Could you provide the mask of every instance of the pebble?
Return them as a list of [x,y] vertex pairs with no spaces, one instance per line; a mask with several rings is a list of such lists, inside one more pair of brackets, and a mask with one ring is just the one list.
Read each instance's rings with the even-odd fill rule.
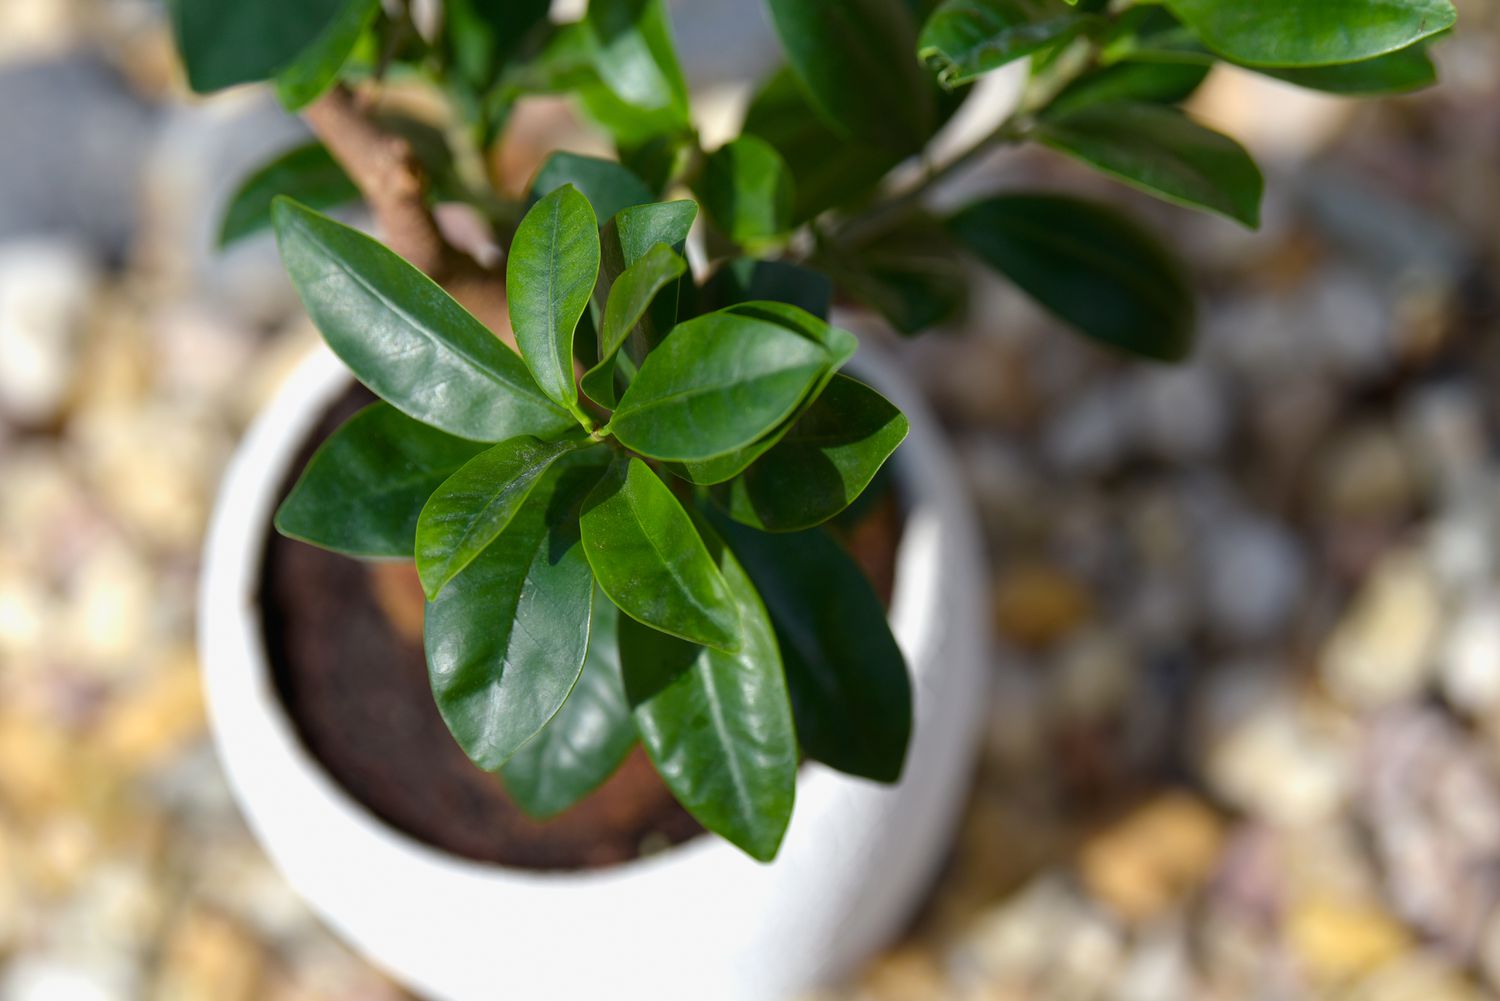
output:
[[1322,652],[1320,673],[1330,692],[1353,709],[1370,709],[1416,697],[1432,679],[1443,616],[1443,602],[1433,575],[1419,550],[1404,547],[1385,556],[1356,596],[1350,611],[1334,630]]
[[1490,717],[1500,713],[1500,593],[1490,592],[1467,603],[1457,613],[1442,642],[1440,657],[1440,680],[1443,693],[1453,706],[1471,717]]
[[1169,792],[1158,796],[1093,836],[1081,849],[1079,865],[1082,878],[1090,893],[1126,921],[1139,923],[1158,918],[1204,883],[1219,860],[1225,827],[1217,814],[1199,799],[1185,792]]
[[1080,582],[1061,568],[1044,563],[1022,563],[1007,569],[996,582],[993,600],[995,623],[1003,636],[1024,649],[1040,649],[1050,646],[1069,634],[1085,620],[1091,606],[1091,598]]
[[1283,634],[1302,597],[1306,572],[1302,542],[1278,522],[1248,514],[1221,519],[1199,538],[1200,570],[1204,583],[1205,611],[1212,626],[1228,641],[1246,644],[1267,642]]
[[41,426],[56,421],[69,399],[85,342],[90,303],[100,277],[87,249],[65,238],[14,238],[0,243],[0,415],[23,425]]

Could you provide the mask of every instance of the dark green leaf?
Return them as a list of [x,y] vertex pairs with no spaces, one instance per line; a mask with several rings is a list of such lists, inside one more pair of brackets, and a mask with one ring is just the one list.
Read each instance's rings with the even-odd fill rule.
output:
[[791,304],[820,319],[827,319],[832,300],[833,286],[828,277],[820,272],[785,261],[743,257],[724,262],[702,289],[700,304],[707,310],[719,309],[730,305],[757,300],[767,300]]
[[1167,6],[1211,49],[1238,62],[1256,66],[1320,66],[1360,61],[1400,50],[1453,26],[1457,15],[1449,0],[1210,0],[1167,0]]
[[766,140],[780,153],[792,173],[795,198],[793,223],[805,222],[825,209],[852,203],[867,195],[876,185],[905,155],[869,142],[851,140],[835,134],[809,104],[795,76],[788,70],[781,70],[758,92],[748,110],[743,132]]
[[618,636],[619,612],[602,593],[594,593],[593,613],[586,658],[576,685],[553,720],[511,757],[501,772],[510,795],[531,816],[544,819],[566,811],[598,787],[616,771],[636,742],[637,733],[621,675]]
[[460,746],[481,769],[494,772],[553,718],[578,680],[589,644],[593,582],[579,542],[577,517],[582,499],[599,478],[598,455],[583,451],[558,463],[544,478],[507,530],[426,608],[425,643],[430,679],[438,708]]
[[501,442],[473,458],[435,489],[423,508],[417,528],[415,553],[418,572],[429,601],[480,555],[510,524],[548,469],[564,455],[579,448],[579,442],[545,443],[531,437],[520,437]]
[[299,110],[323,94],[335,81],[362,36],[374,20],[380,8],[379,0],[349,0],[346,6],[319,36],[314,43],[276,75],[276,89],[279,100],[290,112]]
[[519,48],[522,42],[540,25],[546,23],[551,0],[445,0],[443,10],[443,32],[458,74],[475,88],[487,88],[493,84],[501,67]]
[[350,3],[362,0],[261,0],[249,3],[226,3],[222,0],[169,0],[168,7],[180,52],[193,90],[202,94],[241,83],[265,80],[277,74],[314,43]]
[[845,550],[822,529],[786,535],[766,535],[718,516],[713,523],[736,554],[764,602],[773,623],[785,669],[799,741],[807,755],[845,773],[884,782],[895,782],[901,776],[912,725],[912,692],[904,657],[892,634],[883,607],[863,572]]
[[540,392],[521,360],[429,278],[374,240],[281,196],[273,204],[272,214],[283,261],[305,307],[329,344],[362,382],[409,416],[460,437],[481,441],[498,441],[526,434],[549,438],[573,427],[575,423]]
[[744,627],[744,647],[737,655],[688,644],[624,618],[620,623],[620,649],[626,689],[643,745],[673,795],[702,824],[762,862],[775,857],[789,821],[795,796],[798,748],[783,669],[770,620],[748,577],[728,549],[714,536],[709,542]]
[[766,0],[791,68],[801,82],[809,101],[829,126],[844,137],[865,140],[903,155],[922,147],[937,125],[936,102],[920,65],[913,57],[917,39],[916,24],[902,0]]
[[[666,244],[680,255],[697,213],[697,203],[688,200],[646,204],[624,208],[601,231],[602,253],[600,277],[594,292],[595,314],[602,317],[614,282],[626,269],[636,264],[657,244]],[[658,294],[649,311],[638,323],[638,335],[627,340],[625,352],[632,364],[628,366],[628,373],[633,374],[636,365],[665,335],[676,323],[681,281],[677,281]],[[592,386],[598,390],[600,377],[596,376]]]
[[418,517],[429,496],[446,478],[486,447],[482,444],[455,437],[411,419],[382,401],[365,408],[347,421],[319,447],[275,515],[275,526],[282,534],[331,550],[358,557],[410,559],[413,554]]
[[1168,361],[1181,360],[1191,349],[1194,298],[1178,264],[1155,238],[1112,209],[1094,203],[1053,195],[1015,195],[991,199],[968,207],[950,223],[955,233],[982,259],[1008,277],[1055,314],[1097,340],[1145,357]]
[[968,283],[962,269],[960,250],[941,223],[925,215],[914,215],[867,237],[845,244],[829,244],[814,260],[826,268],[843,291],[884,315],[901,333],[914,334],[949,319],[961,312],[967,299]]
[[691,520],[667,486],[639,458],[615,463],[585,504],[581,520],[585,552],[599,585],[622,612],[654,628],[698,644],[736,651],[742,642],[740,617],[723,578]]
[[602,406],[613,407],[617,401],[614,382],[615,356],[627,338],[644,317],[658,293],[678,280],[685,273],[686,265],[680,256],[665,244],[657,244],[654,248],[628,268],[613,282],[605,308],[598,354],[599,362],[586,373],[582,381],[585,392]]
[[786,163],[770,144],[754,136],[742,136],[716,150],[708,159],[701,189],[706,209],[724,232],[741,245],[777,236],[791,228],[794,205],[793,181]]
[[945,0],[925,23],[918,44],[918,57],[937,66],[939,81],[948,88],[960,85],[1045,47],[1071,39],[1090,23],[1090,17],[1064,4],[1047,0]]
[[222,247],[271,227],[271,207],[273,199],[279,195],[289,196],[315,209],[330,209],[357,201],[362,197],[359,189],[320,143],[314,142],[286,152],[262,167],[244,181],[233,197],[221,224],[218,244]]
[[566,410],[577,413],[577,393],[573,365],[573,338],[578,322],[590,299],[600,268],[600,241],[596,217],[587,199],[573,185],[565,185],[542,198],[530,209],[516,230],[507,262],[506,282],[511,323],[519,350],[542,392]]
[[722,310],[679,324],[646,359],[615,412],[609,427],[623,445],[645,456],[672,461],[703,461],[742,448],[769,432],[793,412],[812,387],[835,364],[827,348],[780,323]]
[[576,187],[589,202],[600,226],[626,207],[646,204],[653,200],[652,193],[636,175],[615,161],[558,151],[549,158],[532,181],[531,199],[540,199],[567,185]]
[[1201,126],[1176,109],[1143,102],[1120,102],[1104,105],[1092,105],[1039,121],[1035,136],[1046,145],[1077,158],[1133,186],[1177,204],[1208,209],[1252,227],[1257,226],[1264,179],[1246,151],[1232,139]]
[[1437,71],[1425,47],[1419,45],[1361,62],[1330,66],[1286,69],[1260,69],[1263,73],[1305,88],[1351,96],[1367,96],[1404,93],[1431,86],[1437,82]]
[[1150,102],[1164,104],[1176,104],[1188,98],[1204,81],[1212,68],[1211,64],[1164,62],[1125,62],[1106,67],[1081,77],[1061,92],[1047,107],[1047,114],[1063,115],[1088,106],[1121,102]]
[[901,411],[863,383],[839,374],[778,442],[739,476],[714,490],[715,500],[739,522],[767,531],[798,531],[823,523],[846,509],[864,490],[908,432],[908,423]]

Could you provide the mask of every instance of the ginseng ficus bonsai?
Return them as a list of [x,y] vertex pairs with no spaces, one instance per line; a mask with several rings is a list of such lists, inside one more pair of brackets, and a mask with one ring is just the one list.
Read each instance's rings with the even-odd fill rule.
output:
[[[966,255],[990,265],[1066,323],[1114,349],[1169,362],[1191,349],[1192,293],[1171,252],[1117,210],[1053,190],[1000,192],[945,216],[928,208],[927,191],[997,146],[1036,142],[1163,199],[1257,225],[1262,177],[1245,150],[1179,108],[1220,62],[1336,94],[1401,93],[1435,80],[1427,49],[1456,19],[1448,0],[765,0],[786,64],[754,93],[740,137],[709,151],[699,143],[663,0],[591,0],[581,21],[554,23],[546,0],[168,0],[190,82],[199,91],[270,79],[285,106],[303,111],[319,141],[281,156],[246,181],[223,222],[224,243],[272,226],[294,285],[331,347],[381,400],[350,419],[315,455],[276,517],[281,532],[362,559],[414,559],[427,598],[425,640],[434,697],[456,740],[479,767],[499,774],[520,806],[542,817],[564,810],[602,783],[639,741],[674,795],[700,822],[760,860],[774,858],[791,815],[797,765],[805,757],[878,782],[899,778],[911,728],[913,694],[877,595],[825,524],[845,517],[907,432],[905,417],[880,394],[842,372],[856,341],[826,321],[831,299],[862,303],[908,334],[948,321],[964,310]],[[516,107],[539,94],[565,94],[614,144],[616,160],[554,154],[520,197],[507,196],[496,166]],[[982,140],[940,165],[922,155],[983,74],[1028,56],[1031,76],[1018,106]],[[447,240],[432,211],[437,203],[465,205],[503,253],[503,267],[486,268]],[[362,198],[391,249],[318,213]],[[440,116],[420,121],[381,99],[417,87],[439,97]],[[475,317],[510,327],[517,353]],[[684,250],[693,229],[701,262],[689,270]]]

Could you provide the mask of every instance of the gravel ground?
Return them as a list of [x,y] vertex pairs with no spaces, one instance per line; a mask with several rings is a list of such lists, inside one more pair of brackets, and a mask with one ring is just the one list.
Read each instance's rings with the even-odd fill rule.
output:
[[[904,943],[827,1001],[1454,1001],[1500,996],[1500,435],[1495,224],[1500,212],[1500,12],[1471,1],[1460,37],[1442,50],[1446,86],[1420,97],[1354,106],[1231,75],[1215,77],[1197,109],[1264,157],[1272,191],[1261,233],[1139,200],[1039,153],[1000,157],[965,189],[1037,182],[1129,200],[1185,250],[1203,290],[1202,343],[1191,364],[1171,369],[1123,364],[1064,333],[1008,288],[980,274],[968,321],[898,347],[950,427],[988,533],[993,561],[997,694],[973,800],[941,884]],[[325,933],[269,867],[234,810],[206,737],[192,637],[197,550],[219,471],[244,423],[312,339],[267,239],[218,255],[210,246],[218,209],[246,168],[302,134],[265,95],[248,90],[203,103],[183,99],[154,7],[144,0],[7,0],[0,8],[0,128],[12,141],[0,164],[0,758],[0,1001],[142,998],[301,1001],[405,997]]]

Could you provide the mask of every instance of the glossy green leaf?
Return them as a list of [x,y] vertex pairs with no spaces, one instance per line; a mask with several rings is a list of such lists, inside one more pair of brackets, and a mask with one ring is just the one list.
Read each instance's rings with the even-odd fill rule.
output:
[[444,480],[486,447],[482,444],[455,437],[411,419],[381,401],[368,406],[345,422],[318,448],[275,515],[275,526],[280,533],[330,550],[357,557],[410,559],[413,555],[418,517],[429,496]]
[[597,364],[586,373],[582,381],[583,388],[590,398],[607,407],[614,406],[617,401],[614,389],[615,356],[627,338],[644,317],[658,294],[679,279],[686,272],[686,262],[666,244],[659,244],[629,267],[613,282],[604,312]]
[[422,510],[417,528],[415,554],[418,573],[429,601],[480,555],[509,525],[548,469],[562,456],[580,447],[577,441],[546,443],[531,437],[519,437],[499,443],[476,456],[436,488]]
[[596,453],[582,452],[559,462],[543,479],[506,531],[426,608],[425,643],[430,680],[438,708],[458,743],[474,763],[486,771],[498,770],[554,717],[572,690],[581,672],[589,644],[593,582],[577,534],[579,504],[598,480],[601,470]]
[[1231,138],[1208,129],[1173,108],[1142,102],[1120,102],[1088,106],[1039,121],[1035,134],[1039,140],[1137,188],[1177,204],[1210,210],[1254,228],[1258,225],[1260,201],[1264,185],[1262,175],[1247,152]]
[[334,20],[327,26],[314,43],[276,75],[276,95],[287,110],[296,111],[308,105],[331,87],[364,33],[369,28],[380,8],[379,0],[350,0]]
[[614,239],[611,243],[618,248],[620,268],[632,266],[643,257],[657,244],[664,244],[675,249],[680,248],[687,238],[697,214],[696,202],[685,200],[635,205],[624,208],[612,219]]
[[928,19],[919,36],[918,57],[938,67],[938,79],[944,86],[955,87],[1032,53],[1075,37],[1091,20],[1077,9],[1052,0],[944,0]]
[[226,3],[221,0],[168,0],[168,10],[191,88],[202,94],[241,83],[265,80],[275,75],[316,42],[350,3],[361,0],[261,0],[251,3]]
[[573,365],[573,338],[578,322],[590,299],[600,268],[600,241],[596,218],[588,200],[574,186],[565,185],[544,197],[530,209],[517,228],[508,259],[506,280],[511,323],[519,351],[544,394],[569,411],[577,411],[577,393]]
[[280,196],[271,209],[282,259],[304,305],[332,349],[367,386],[409,416],[460,437],[481,441],[499,441],[525,434],[548,438],[573,427],[575,422],[542,394],[519,358],[430,279],[375,240]]
[[773,429],[792,412],[833,363],[827,348],[779,323],[722,310],[679,324],[646,359],[614,414],[609,427],[623,445],[645,456],[672,461],[704,461],[746,446]]
[[762,534],[718,516],[713,523],[739,559],[764,602],[774,626],[787,679],[799,742],[809,756],[845,773],[883,782],[897,782],[902,772],[913,721],[911,684],[904,657],[892,634],[883,606],[859,565],[822,529],[785,535]]
[[[602,316],[615,280],[628,268],[636,264],[657,244],[665,244],[680,255],[697,213],[697,203],[688,200],[632,206],[621,210],[601,231],[602,254],[600,276],[594,291],[595,314]],[[628,339],[618,367],[633,375],[636,365],[676,324],[682,281],[677,281],[659,293],[649,310],[638,322],[635,336]],[[589,385],[602,393],[601,376],[596,375]],[[615,394],[608,405],[612,406],[619,399]]]
[[513,799],[532,817],[547,818],[561,814],[596,789],[617,770],[637,740],[636,728],[621,676],[618,636],[619,612],[603,594],[596,592],[586,658],[579,679],[561,709],[543,729],[516,752],[502,768],[503,781]]
[[591,0],[583,25],[590,47],[593,67],[604,84],[614,96],[627,105],[640,109],[669,111],[676,125],[685,128],[689,126],[688,93],[672,43],[670,21],[663,0]]
[[759,300],[783,302],[797,307],[818,318],[827,319],[832,301],[833,285],[826,275],[807,267],[781,260],[763,260],[743,256],[724,262],[704,286],[700,303],[707,311],[736,304]]
[[737,477],[714,490],[714,499],[739,522],[765,531],[796,532],[820,524],[841,513],[862,493],[908,432],[909,425],[903,413],[874,390],[844,375],[837,375],[819,397],[774,446]]
[[1450,28],[1456,22],[1455,8],[1446,0],[1200,0],[1167,0],[1167,7],[1213,51],[1246,65],[1283,67],[1318,66],[1355,62],[1397,51]]
[[1187,99],[1203,82],[1211,71],[1212,65],[1181,62],[1123,62],[1097,70],[1078,79],[1060,93],[1047,107],[1047,114],[1062,115],[1088,106],[1127,102],[1150,102],[1162,104],[1175,104]]
[[794,208],[793,180],[787,164],[770,144],[754,136],[742,136],[719,148],[708,157],[701,189],[706,210],[726,234],[741,244],[764,240],[784,233],[791,228]]
[[782,69],[753,97],[742,132],[765,139],[782,156],[793,176],[794,198],[793,223],[802,223],[826,209],[855,202],[868,194],[903,157],[905,153],[837,135],[811,107],[794,73]]
[[902,0],[765,0],[789,63],[812,105],[831,128],[844,137],[864,140],[899,153],[911,153],[923,146],[937,125],[937,105],[921,65],[913,57],[917,39],[916,23]]
[[950,222],[954,231],[982,260],[999,270],[1048,309],[1089,336],[1117,348],[1152,359],[1174,361],[1185,357],[1191,348],[1194,309],[1192,292],[1179,265],[1161,243],[1126,217],[1103,205],[1060,196],[1027,194],[998,197],[968,207]]
[[272,228],[271,205],[277,195],[286,195],[314,209],[331,209],[358,201],[362,196],[358,188],[321,143],[314,142],[290,150],[264,165],[246,179],[231,199],[220,228],[219,247],[225,247],[243,238]]
[[828,243],[813,260],[828,270],[842,291],[882,314],[900,332],[913,335],[960,314],[967,302],[968,282],[961,265],[962,250],[939,221],[920,213],[883,228],[876,234],[847,243]]
[[652,202],[653,194],[634,173],[615,161],[565,152],[556,152],[546,161],[532,182],[531,197],[537,201],[567,185],[573,185],[588,200],[600,225],[607,222],[623,209]]
[[744,626],[744,647],[737,655],[685,643],[625,618],[620,622],[620,653],[626,688],[641,741],[674,797],[703,825],[762,862],[775,857],[789,822],[795,796],[798,747],[784,673],[773,628],[753,585],[727,547],[710,535],[715,559]]
[[829,353],[830,363],[819,376],[796,410],[769,433],[750,444],[710,459],[671,465],[670,470],[690,482],[702,485],[718,484],[737,476],[775,445],[792,428],[803,413],[814,403],[840,367],[853,357],[858,345],[855,336],[791,304],[773,301],[751,301],[726,307],[723,312],[776,323],[824,347]]
[[585,552],[601,589],[621,611],[653,628],[699,644],[732,651],[741,645],[741,622],[730,592],[689,516],[667,486],[638,458],[617,462],[588,499],[581,520]]
[[1349,96],[1371,96],[1405,93],[1429,87],[1437,82],[1437,70],[1425,47],[1418,45],[1387,55],[1359,62],[1340,65],[1286,69],[1262,68],[1259,72],[1305,88]]

